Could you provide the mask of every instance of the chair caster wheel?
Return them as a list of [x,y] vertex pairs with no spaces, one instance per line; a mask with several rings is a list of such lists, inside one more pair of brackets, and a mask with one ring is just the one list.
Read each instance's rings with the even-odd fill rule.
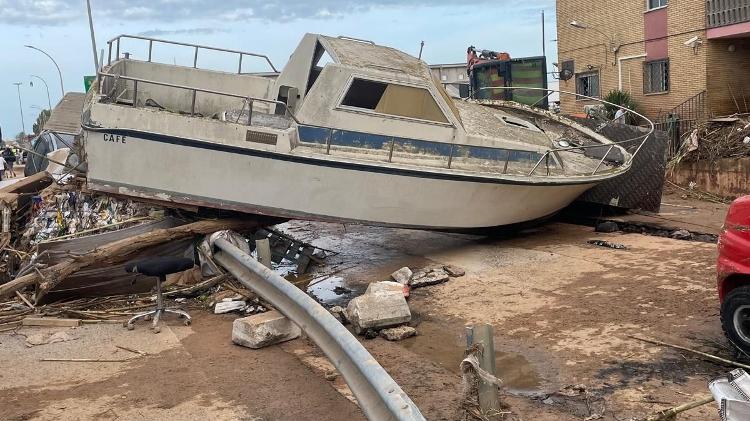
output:
[[192,322],[191,321],[190,319],[185,319],[183,322],[184,325],[186,326],[190,326]]
[[130,324],[126,324],[126,326],[125,326],[127,329],[132,331],[133,329],[134,331],[134,325]]
[[157,326],[153,328],[153,332],[156,334],[160,333],[161,329],[159,326]]

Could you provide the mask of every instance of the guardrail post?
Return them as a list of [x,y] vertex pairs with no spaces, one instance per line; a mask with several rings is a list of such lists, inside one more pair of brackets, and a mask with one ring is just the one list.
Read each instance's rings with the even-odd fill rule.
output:
[[151,62],[152,58],[152,52],[153,40],[149,40],[148,60],[148,62]]
[[[483,324],[472,327],[466,327],[467,341],[467,349],[478,344],[481,348],[481,354],[479,359],[480,367],[493,376],[496,375],[494,343],[492,326],[487,324]],[[496,385],[486,382],[479,378],[478,393],[478,398],[480,407],[483,414],[488,414],[499,410],[498,390]]]
[[197,45],[195,48],[194,57],[194,59],[193,68],[197,68],[198,51],[199,49]]

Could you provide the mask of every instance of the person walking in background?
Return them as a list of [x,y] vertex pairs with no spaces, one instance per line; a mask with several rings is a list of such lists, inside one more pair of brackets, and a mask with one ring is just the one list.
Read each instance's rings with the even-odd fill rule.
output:
[[1,154],[4,161],[6,165],[4,169],[8,172],[8,178],[15,178],[16,176],[14,169],[14,165],[17,158],[15,154],[10,147],[6,147]]

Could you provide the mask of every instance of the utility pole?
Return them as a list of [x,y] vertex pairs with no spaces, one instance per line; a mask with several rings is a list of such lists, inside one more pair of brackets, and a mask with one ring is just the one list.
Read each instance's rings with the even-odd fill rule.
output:
[[90,0],[87,0],[87,6],[88,18],[90,29],[91,42],[92,46],[93,55],[95,70],[98,76],[99,62],[97,56],[97,50],[96,45],[94,28],[93,24],[91,8]]
[[[48,85],[44,79],[39,76],[35,75],[30,75],[31,77],[36,78],[40,80],[44,83],[45,86],[48,99],[48,106],[51,112],[52,106],[51,108],[51,103]],[[33,82],[30,82],[30,86],[33,87]]]
[[19,108],[21,115],[22,127],[22,131],[25,135],[26,134],[25,129],[25,124],[23,116],[23,110],[20,91],[20,86],[23,84],[20,82],[14,82],[16,83],[12,83],[17,86],[19,104]]
[[25,47],[36,50],[42,53],[48,57],[53,63],[57,69],[59,75],[61,92],[61,98],[65,95],[65,91],[64,90],[62,74],[59,66],[52,56],[48,54],[48,53],[41,49],[30,45],[25,45]]
[[542,37],[542,55],[546,57],[546,51],[545,30],[545,14],[544,10],[541,11]]

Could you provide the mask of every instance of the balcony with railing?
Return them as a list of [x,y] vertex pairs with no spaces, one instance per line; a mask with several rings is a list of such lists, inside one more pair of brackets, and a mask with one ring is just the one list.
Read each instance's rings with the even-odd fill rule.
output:
[[707,38],[717,38],[742,35],[746,34],[750,35],[750,0],[706,0],[706,26],[708,30]]

